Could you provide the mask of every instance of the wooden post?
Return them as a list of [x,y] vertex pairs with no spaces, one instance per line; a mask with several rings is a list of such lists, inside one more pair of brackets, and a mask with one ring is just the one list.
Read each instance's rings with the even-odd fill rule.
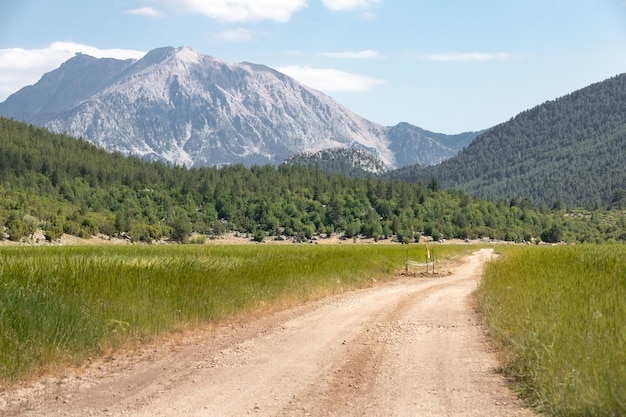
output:
[[407,261],[409,261],[408,254],[408,247],[407,250],[405,265],[405,272],[408,276],[408,270],[409,270],[408,266],[409,262]]
[[434,252],[433,250],[432,259],[432,272],[434,276],[435,273],[435,261]]

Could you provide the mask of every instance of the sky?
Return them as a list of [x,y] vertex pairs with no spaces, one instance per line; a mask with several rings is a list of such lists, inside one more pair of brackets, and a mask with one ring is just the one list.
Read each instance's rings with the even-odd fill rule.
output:
[[139,58],[152,49],[167,46],[188,46],[199,52],[231,63],[248,62],[267,65],[291,76],[305,85],[320,90],[362,117],[386,126],[407,122],[431,131],[450,134],[485,129],[506,121],[523,111],[626,71],[626,0],[221,0],[0,0],[0,102],[24,86],[32,84],[78,52],[100,57]]

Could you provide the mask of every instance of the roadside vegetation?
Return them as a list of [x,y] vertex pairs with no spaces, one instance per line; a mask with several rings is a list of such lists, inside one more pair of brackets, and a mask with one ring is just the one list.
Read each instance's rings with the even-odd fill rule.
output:
[[532,406],[549,416],[626,416],[626,302],[626,247],[622,245],[577,245],[552,247],[498,246],[501,258],[487,265],[477,296],[483,313],[491,329],[492,335],[503,354],[503,372],[518,381],[520,392]]
[[[284,308],[343,291],[370,286],[374,281],[391,280],[407,258],[423,261],[426,255],[425,246],[375,245],[172,245],[163,246],[120,245],[114,246],[39,247],[25,246],[0,247],[0,384],[12,383],[52,369],[106,353],[120,346],[146,342],[158,335],[212,322],[231,319],[247,314]],[[441,260],[466,251],[468,246],[437,246],[435,254]]]

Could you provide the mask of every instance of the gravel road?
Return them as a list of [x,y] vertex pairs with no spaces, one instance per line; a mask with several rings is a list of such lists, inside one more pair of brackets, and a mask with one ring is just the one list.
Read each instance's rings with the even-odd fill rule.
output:
[[493,255],[491,250],[483,249],[463,259],[444,274],[428,277],[407,277],[329,298],[300,307],[236,323],[205,329],[129,352],[117,353],[74,370],[68,370],[61,376],[44,378],[26,387],[0,393],[0,414],[27,416],[350,416],[533,416],[508,388],[505,379],[495,372],[497,360],[472,304],[471,293],[476,289],[482,265]]

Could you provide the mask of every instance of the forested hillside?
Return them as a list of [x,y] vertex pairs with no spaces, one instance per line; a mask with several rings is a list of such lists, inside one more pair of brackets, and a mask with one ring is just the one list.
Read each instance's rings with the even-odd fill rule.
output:
[[426,180],[436,176],[443,188],[462,188],[471,195],[490,199],[505,198],[528,199],[539,205],[553,205],[563,203],[569,206],[604,207],[624,204],[623,194],[626,187],[626,73],[585,88],[553,101],[548,102],[520,114],[514,118],[485,132],[457,156],[434,167],[424,168],[416,166],[394,171],[390,177],[409,181]]
[[626,240],[626,218],[623,212],[566,213],[561,210],[536,210],[528,200],[500,200],[496,202],[472,199],[464,191],[440,191],[437,181],[408,183],[401,181],[388,182],[378,179],[351,179],[345,176],[324,174],[320,171],[294,166],[256,166],[249,168],[239,165],[217,168],[190,169],[108,153],[84,141],[6,119],[0,118],[0,227],[4,227],[4,238],[14,240],[28,239],[35,229],[42,227],[48,240],[55,240],[64,233],[87,237],[93,235],[124,236],[134,241],[150,242],[164,238],[186,242],[193,231],[207,235],[218,235],[228,231],[239,231],[259,241],[281,235],[302,242],[318,235],[341,234],[347,238],[368,237],[409,242],[426,235],[436,240],[443,238],[476,238],[485,237],[510,240],[581,241]]
[[320,170],[325,173],[346,175],[352,178],[363,178],[372,177],[384,173],[386,169],[385,165],[373,154],[366,150],[361,148],[333,148],[321,150],[315,153],[301,153],[293,155],[286,159],[285,163],[289,165],[296,165]]

